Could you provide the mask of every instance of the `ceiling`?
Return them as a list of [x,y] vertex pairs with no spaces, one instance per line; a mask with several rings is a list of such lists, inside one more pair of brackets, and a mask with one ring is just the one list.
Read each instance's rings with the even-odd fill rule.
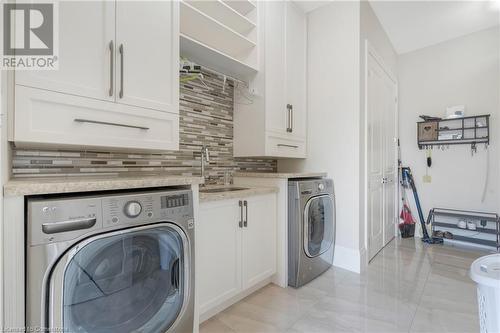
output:
[[500,0],[488,1],[434,1],[430,0],[414,1],[381,1],[371,0],[370,4],[390,39],[397,53],[402,54],[439,43],[498,25],[500,21]]

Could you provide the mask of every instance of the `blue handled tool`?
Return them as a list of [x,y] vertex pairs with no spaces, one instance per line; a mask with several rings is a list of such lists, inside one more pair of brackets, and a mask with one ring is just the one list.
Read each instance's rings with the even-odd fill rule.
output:
[[443,239],[438,237],[430,237],[427,231],[426,225],[419,198],[413,177],[411,171],[410,167],[401,167],[403,186],[407,187],[411,187],[414,197],[418,213],[421,226],[422,227],[423,235],[422,241],[429,244],[439,244],[443,243]]

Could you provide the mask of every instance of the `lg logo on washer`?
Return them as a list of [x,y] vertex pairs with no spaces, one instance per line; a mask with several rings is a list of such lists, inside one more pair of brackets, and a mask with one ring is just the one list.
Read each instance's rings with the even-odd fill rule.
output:
[[58,61],[57,53],[58,49],[57,27],[58,27],[57,3],[21,3],[5,3],[3,6],[3,40],[1,44],[3,48],[1,65],[2,69],[30,70],[50,70],[57,69]]

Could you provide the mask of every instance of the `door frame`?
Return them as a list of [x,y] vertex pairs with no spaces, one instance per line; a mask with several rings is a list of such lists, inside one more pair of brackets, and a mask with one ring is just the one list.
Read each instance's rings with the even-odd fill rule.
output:
[[[368,113],[368,60],[371,55],[377,63],[378,63],[389,78],[395,85],[396,98],[395,103],[395,114],[394,131],[395,135],[394,150],[394,166],[396,170],[394,180],[396,187],[394,198],[395,216],[398,216],[400,191],[399,184],[398,148],[397,142],[399,139],[399,98],[399,86],[397,78],[385,63],[383,59],[369,41],[367,38],[364,41],[364,78],[364,104],[362,107],[364,114],[364,143],[364,165],[363,182],[364,200],[363,204],[364,216],[364,244],[366,256],[365,265],[370,262],[369,253],[368,233],[369,227],[368,200],[369,188],[369,172],[368,168],[369,164],[368,157]],[[395,222],[394,233],[395,238],[397,235],[397,225]],[[383,232],[383,243],[386,244],[385,236],[385,232]],[[385,222],[382,226],[385,227]]]

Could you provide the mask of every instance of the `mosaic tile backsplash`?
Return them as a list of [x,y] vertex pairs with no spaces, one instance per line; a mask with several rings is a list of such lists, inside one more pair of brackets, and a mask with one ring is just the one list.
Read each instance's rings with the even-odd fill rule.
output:
[[174,151],[162,153],[122,153],[99,151],[20,149],[13,147],[12,169],[13,177],[17,178],[26,177],[101,175],[136,175],[145,174],[200,175],[200,149],[203,144],[208,145],[210,153],[211,162],[207,164],[206,173],[215,182],[221,183],[226,171],[237,171],[276,172],[277,168],[277,161],[272,159],[245,159],[233,157],[233,110],[234,84],[229,80],[224,83],[223,77],[210,73],[204,73],[204,81],[208,88],[198,79],[180,84],[180,140],[179,151]]

